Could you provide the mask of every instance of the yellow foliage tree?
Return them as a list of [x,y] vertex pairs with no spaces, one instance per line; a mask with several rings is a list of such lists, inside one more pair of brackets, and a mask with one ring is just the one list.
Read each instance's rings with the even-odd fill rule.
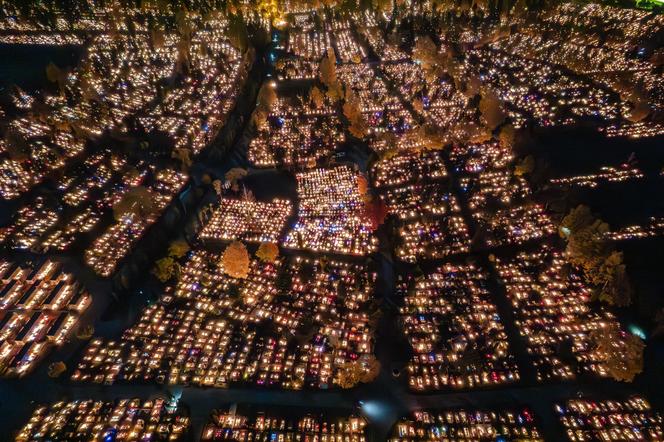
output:
[[323,94],[318,87],[315,86],[311,89],[310,94],[310,99],[312,104],[318,109],[322,107],[323,107],[324,101],[324,96]]
[[336,86],[337,81],[336,64],[336,58],[333,49],[329,48],[326,55],[321,60],[319,67],[319,77],[322,83],[328,87],[328,89]]
[[184,256],[190,249],[190,248],[186,241],[182,240],[177,240],[172,242],[169,246],[168,255],[175,258],[180,258]]
[[228,245],[223,254],[221,259],[221,263],[224,273],[235,278],[245,279],[248,275],[250,262],[249,255],[245,246],[241,241],[234,241]]
[[256,256],[260,259],[265,262],[271,263],[275,262],[279,254],[279,246],[275,243],[269,243],[265,242],[261,244],[256,252]]
[[160,282],[164,283],[168,281],[175,275],[176,269],[176,263],[172,257],[165,257],[155,262],[155,266],[152,271],[155,276]]

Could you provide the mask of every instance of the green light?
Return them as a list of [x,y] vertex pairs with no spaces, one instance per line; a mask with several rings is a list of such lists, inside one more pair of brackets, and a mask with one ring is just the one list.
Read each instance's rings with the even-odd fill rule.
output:
[[645,333],[642,329],[637,326],[632,324],[632,325],[629,326],[629,331],[633,334],[639,337],[644,340],[646,339],[646,337]]

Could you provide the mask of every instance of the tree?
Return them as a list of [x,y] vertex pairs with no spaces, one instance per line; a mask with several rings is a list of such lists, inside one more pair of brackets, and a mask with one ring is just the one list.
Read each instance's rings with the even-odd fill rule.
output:
[[365,218],[369,221],[369,225],[371,230],[373,231],[377,230],[379,226],[383,224],[389,212],[388,208],[384,201],[380,198],[374,198],[365,200],[364,213]]
[[599,300],[615,306],[622,307],[628,306],[631,302],[632,292],[632,288],[626,273],[626,267],[623,261],[623,256],[622,252],[614,251],[607,257],[606,257],[595,273],[593,272],[591,281],[598,287],[598,296]]
[[85,326],[80,328],[77,332],[76,337],[81,340],[88,340],[93,336],[95,328],[91,325],[87,325]]
[[57,83],[60,93],[60,94],[64,94],[66,82],[66,72],[60,68],[51,61],[46,68],[46,75],[49,82],[53,83]]
[[142,217],[146,217],[153,213],[155,209],[151,193],[147,188],[140,186],[130,189],[120,201],[114,205],[113,210],[115,219],[119,221],[126,214],[134,214]]
[[277,95],[274,87],[272,83],[264,82],[259,91],[257,101],[258,101],[257,105],[262,109],[268,111],[272,108],[277,101]]
[[641,99],[633,101],[633,106],[628,115],[626,115],[626,119],[633,123],[639,122],[645,119],[650,114],[651,110],[648,102]]
[[187,242],[183,240],[174,240],[169,246],[168,252],[168,256],[176,258],[181,258],[185,256],[189,252],[190,248]]
[[48,368],[48,373],[47,373],[50,378],[57,378],[61,376],[67,369],[67,367],[65,363],[61,361],[58,361],[51,363]]
[[609,231],[608,225],[600,220],[595,220],[592,224],[571,234],[567,238],[566,254],[568,259],[573,265],[583,268],[588,277],[604,260],[608,253],[608,244],[604,238],[605,234]]
[[268,113],[261,108],[257,107],[254,111],[252,115],[252,120],[257,130],[261,130],[267,126],[268,120]]
[[360,139],[364,139],[368,133],[368,129],[366,120],[362,117],[355,120],[353,120],[348,128],[349,133],[354,137]]
[[152,271],[154,275],[160,282],[165,283],[172,279],[175,276],[177,263],[175,261],[172,257],[168,256],[160,259],[155,262],[155,266]]
[[591,225],[595,222],[595,218],[592,213],[589,207],[584,205],[580,205],[571,210],[569,214],[564,217],[561,223],[561,236],[566,237],[579,231]]
[[239,189],[238,180],[245,177],[247,174],[247,170],[243,168],[236,167],[231,169],[225,174],[225,178],[230,184],[233,191],[237,192]]
[[356,362],[348,362],[341,367],[338,371],[334,382],[344,389],[349,389],[354,387],[361,382],[362,373],[362,369],[360,364]]
[[438,128],[432,125],[429,124],[421,126],[417,129],[416,134],[417,139],[423,148],[427,150],[439,150],[443,148],[447,141],[442,131]]
[[485,88],[479,103],[479,108],[485,123],[488,129],[493,130],[501,124],[502,124],[506,117],[502,107],[502,103],[496,94],[488,88]]
[[221,180],[217,179],[212,182],[212,184],[214,189],[217,196],[221,198],[223,186]]
[[418,98],[416,98],[413,102],[412,104],[413,108],[417,113],[422,114],[424,110],[424,105],[422,100]]
[[48,62],[50,63],[46,66],[46,72],[47,80],[52,83],[56,83],[57,82],[60,75],[60,68],[52,62]]
[[30,150],[28,142],[20,132],[14,128],[10,128],[5,132],[4,141],[4,147],[7,154],[11,160],[21,163],[27,161],[30,157]]
[[264,262],[270,263],[274,263],[279,255],[279,248],[276,243],[266,242],[262,242],[256,252],[256,257],[257,257]]
[[177,50],[175,69],[176,72],[181,74],[189,71],[191,66],[190,45],[190,41],[184,38],[182,38],[177,44],[176,48]]
[[374,381],[380,373],[381,363],[372,355],[364,355],[359,359],[351,362],[347,362],[340,367],[334,380],[335,383],[344,389],[352,388],[361,383],[368,383]]
[[560,228],[560,235],[567,239],[567,245],[565,253],[567,260],[573,265],[582,269],[586,279],[594,288],[596,297],[603,302],[622,307],[629,305],[631,301],[632,289],[627,275],[622,253],[614,250],[606,238],[609,228],[608,224],[594,217],[587,206],[579,205],[563,218]]
[[338,78],[337,80],[336,65],[336,58],[334,52],[332,48],[328,48],[326,55],[321,59],[319,66],[319,77],[322,83],[330,89],[337,88]]
[[182,170],[185,171],[191,166],[193,162],[191,158],[191,154],[192,152],[190,148],[184,147],[177,147],[171,152],[171,157],[179,161],[180,161]]
[[591,332],[590,338],[595,347],[595,354],[599,361],[601,368],[612,378],[617,381],[632,382],[636,375],[642,372],[643,368],[643,354],[645,345],[640,338],[630,333],[620,330],[618,325],[614,324],[604,328],[599,328]]
[[438,48],[429,36],[419,36],[417,39],[413,48],[413,59],[419,62],[425,71],[430,71],[433,67],[437,65],[439,61],[438,56]]
[[231,14],[228,18],[229,22],[226,28],[226,33],[230,43],[243,54],[247,50],[249,45],[247,28],[241,15]]
[[517,176],[529,175],[534,171],[535,167],[535,161],[533,155],[528,155],[525,157],[515,165],[514,171],[514,175]]
[[224,273],[235,278],[245,279],[248,276],[250,263],[249,256],[246,248],[242,242],[238,241],[234,241],[228,245],[223,254],[221,259],[221,263]]
[[502,126],[499,134],[499,142],[501,146],[505,149],[509,149],[513,148],[516,138],[516,134],[514,126],[510,124],[505,124],[507,125]]
[[349,132],[355,137],[362,140],[367,134],[367,124],[363,114],[362,113],[359,100],[354,93],[351,88],[346,88],[345,98],[343,106],[343,113],[349,122]]
[[357,181],[358,191],[360,195],[364,197],[367,193],[369,188],[369,186],[367,178],[363,175],[358,175]]
[[373,355],[364,355],[362,363],[364,365],[361,377],[360,378],[360,382],[364,383],[368,383],[372,382],[377,378],[380,373],[381,365],[377,358]]
[[323,107],[324,103],[324,96],[323,94],[318,87],[315,86],[311,88],[310,95],[310,100],[316,109],[319,109]]
[[655,326],[652,332],[652,337],[660,336],[664,335],[664,308],[661,308],[655,315],[654,320],[655,318]]
[[165,44],[165,36],[163,30],[157,28],[153,28],[150,33],[151,40],[152,44],[155,49],[160,49],[164,48]]

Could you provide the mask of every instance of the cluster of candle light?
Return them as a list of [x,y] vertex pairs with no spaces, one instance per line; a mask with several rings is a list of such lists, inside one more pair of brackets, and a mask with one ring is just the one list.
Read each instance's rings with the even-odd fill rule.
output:
[[542,206],[538,204],[531,204],[498,210],[491,214],[483,211],[473,213],[473,217],[482,228],[486,229],[486,242],[489,247],[510,244],[519,244],[537,239],[541,239],[556,233],[557,229]]
[[[561,27],[572,24],[581,28],[597,29],[598,26],[604,27],[607,32],[617,32],[629,39],[640,37],[650,36],[658,32],[664,22],[663,18],[646,10],[631,8],[624,8],[597,3],[585,4],[564,3],[558,5],[549,12],[544,14],[543,20],[548,21],[553,25]],[[611,39],[609,44],[619,44],[621,40]]]
[[409,183],[415,183],[427,180],[435,180],[447,177],[447,172],[444,165],[441,152],[437,151],[414,153],[405,153],[394,156],[394,157],[376,162],[372,170],[374,185],[378,188],[400,186]]
[[615,231],[605,233],[605,237],[611,240],[618,241],[653,237],[664,236],[664,217],[650,217],[646,225],[632,225],[624,227]]
[[201,441],[220,441],[233,440],[244,441],[265,440],[288,441],[313,440],[321,442],[363,442],[367,440],[365,433],[366,422],[364,418],[352,415],[345,417],[337,418],[307,414],[299,418],[284,417],[279,413],[272,411],[260,412],[248,416],[235,412],[229,412],[215,415],[210,423],[205,426],[202,433]]
[[398,229],[399,243],[396,248],[396,255],[401,260],[413,263],[420,260],[439,259],[455,254],[465,253],[469,251],[471,238],[470,239],[468,228],[463,218],[457,215],[445,215],[435,219],[422,219],[405,223]]
[[31,248],[46,252],[53,250],[65,251],[78,239],[99,225],[104,215],[132,188],[142,183],[149,169],[144,161],[129,166],[125,157],[104,151],[87,158],[82,165],[69,171],[57,181],[57,189],[62,194],[61,198],[70,208],[71,214],[60,216],[57,222],[41,236],[36,245]]
[[330,252],[354,255],[365,255],[376,250],[378,241],[372,233],[368,222],[362,214],[364,203],[358,189],[358,175],[349,167],[344,165],[328,169],[319,168],[297,174],[297,190],[299,199],[298,218],[283,242],[283,247],[309,250],[315,252]]
[[435,182],[404,185],[386,189],[382,195],[390,212],[402,220],[408,220],[425,216],[438,216],[453,213],[459,213],[461,209],[455,196],[447,188],[446,184]]
[[358,64],[348,64],[342,65],[337,68],[337,74],[339,79],[346,87],[351,89],[359,101],[360,110],[373,116],[384,111],[398,111],[404,109],[402,104],[398,96],[388,91],[385,81],[380,77],[376,75],[376,72],[371,65],[364,63]]
[[211,23],[214,29],[201,29],[196,31],[192,38],[190,53],[191,72],[185,78],[183,87],[170,93],[159,103],[154,106],[143,116],[139,117],[139,124],[147,131],[158,129],[168,133],[174,139],[176,148],[188,148],[196,155],[205,147],[223,125],[236,100],[240,86],[246,74],[246,62],[239,51],[231,45],[225,35],[224,28],[227,24],[224,20],[216,20]]
[[158,399],[143,401],[139,399],[121,399],[112,402],[91,400],[77,400],[69,402],[59,402],[46,406],[38,406],[16,437],[16,442],[27,442],[43,440],[94,440],[131,442],[172,441],[184,441],[191,426],[190,419],[177,407],[163,399]]
[[[22,135],[30,146],[30,162],[21,164],[21,171],[10,175],[25,175],[30,178],[18,179],[28,186],[34,185],[50,172],[65,166],[69,160],[82,152],[85,145],[83,140],[72,133],[70,127],[75,124],[92,136],[101,135],[104,130],[120,127],[123,120],[143,107],[156,96],[158,82],[171,73],[176,58],[175,39],[173,35],[167,38],[165,48],[152,50],[149,39],[145,35],[132,38],[133,45],[128,44],[127,36],[117,41],[102,33],[93,39],[79,68],[68,75],[64,87],[76,98],[72,104],[60,96],[50,96],[45,99],[51,109],[46,123],[29,116],[18,116],[9,126]],[[0,169],[12,168],[13,164],[0,159]],[[89,101],[90,95],[99,98],[94,106]],[[14,196],[8,194],[1,197],[6,198]],[[0,176],[9,173],[4,171]]]
[[146,308],[138,322],[124,333],[121,341],[105,341],[96,339],[91,343],[73,375],[74,380],[109,384],[119,380],[143,380],[161,383],[223,387],[239,383],[293,389],[329,387],[340,368],[353,361],[371,354],[373,350],[373,339],[366,310],[376,276],[359,265],[340,262],[325,262],[298,257],[288,261],[283,259],[271,264],[253,260],[247,279],[236,279],[224,274],[219,255],[203,251],[196,251],[185,266],[175,290],[167,292],[158,303]]
[[377,27],[366,26],[363,22],[358,28],[360,32],[366,39],[368,43],[372,48],[375,53],[379,56],[382,61],[399,61],[408,59],[408,55],[397,46],[386,41],[381,30]]
[[634,139],[659,136],[664,135],[664,124],[653,122],[640,122],[636,123],[618,125],[610,125],[603,129],[603,131],[608,138],[617,137],[628,137]]
[[308,30],[310,31],[295,32],[289,33],[288,47],[287,50],[295,55],[304,59],[318,61],[327,54],[328,49],[332,47],[330,35],[326,30],[321,32],[314,30]]
[[92,244],[85,250],[85,262],[98,274],[106,277],[112,274],[120,260],[124,258],[149,227],[156,222],[162,212],[169,204],[174,196],[184,185],[188,178],[186,174],[169,169],[164,169],[156,173],[154,182],[146,187],[154,203],[154,211],[145,217],[135,212],[128,212],[123,215],[94,240]]
[[46,354],[52,346],[59,346],[63,344],[72,330],[78,323],[81,315],[91,303],[91,298],[78,284],[71,275],[63,272],[59,264],[49,261],[28,267],[20,266],[7,261],[0,260],[0,365],[4,376],[22,376],[29,372]]
[[460,410],[422,411],[416,411],[411,416],[402,418],[395,426],[388,440],[392,442],[436,441],[497,440],[514,440],[534,442],[540,442],[544,439],[534,421],[534,416],[532,412],[526,409],[516,412],[504,410],[496,411],[481,410],[470,411]]
[[604,166],[600,168],[600,172],[593,174],[589,174],[560,178],[550,180],[551,184],[572,187],[571,186],[596,188],[601,183],[617,183],[644,178],[645,175],[637,167],[627,164],[623,164],[618,167]]
[[459,177],[460,189],[467,194],[468,205],[472,211],[472,216],[484,233],[486,245],[490,247],[508,244],[519,244],[536,239],[540,239],[555,233],[556,229],[552,221],[541,205],[526,202],[526,197],[531,194],[530,187],[524,178],[513,173],[510,167],[514,157],[510,149],[496,142],[489,142],[464,146],[454,146],[450,154],[450,160]]
[[275,199],[271,202],[250,201],[239,199],[222,198],[219,202],[219,206],[214,212],[199,236],[204,241],[221,241],[240,240],[248,242],[265,242],[278,243],[283,228],[292,210],[292,203],[288,200]]
[[[47,120],[21,116],[10,122],[10,126],[31,144],[30,162],[20,163],[3,157],[4,145],[0,146],[0,190],[5,198],[13,198],[26,191],[52,170],[65,168],[69,159],[79,154],[85,145],[65,128],[73,121],[93,136],[114,128],[126,131],[125,122],[129,116],[138,114],[137,123],[148,131],[159,129],[169,133],[177,149],[186,148],[196,155],[221,126],[237,95],[237,85],[243,78],[246,67],[239,52],[229,44],[222,29],[226,22],[216,20],[220,29],[201,28],[192,33],[189,67],[180,87],[175,88],[154,103],[159,82],[174,71],[177,53],[175,34],[165,34],[163,46],[155,47],[145,34],[133,35],[123,34],[114,40],[102,33],[93,39],[79,68],[68,75],[65,87],[74,97],[73,103],[57,96],[46,96],[46,102],[52,109]],[[59,199],[68,209],[64,212],[46,200],[36,200],[19,210],[12,223],[0,233],[0,239],[9,239],[8,244],[14,248],[46,251],[50,249],[65,250],[77,239],[97,226],[106,213],[133,187],[139,186],[150,173],[157,178],[148,188],[155,201],[156,212],[145,218],[129,213],[109,228],[86,252],[86,261],[101,275],[108,276],[150,224],[156,220],[185,182],[186,175],[167,169],[159,170],[144,160],[129,160],[127,154],[106,149],[87,158],[81,166],[69,168],[58,182]],[[97,96],[99,106],[108,108],[108,112],[99,114],[86,97]],[[57,157],[52,156],[54,149],[63,154]]]
[[485,286],[488,274],[475,266],[455,266],[448,264],[412,284],[404,283],[403,288],[406,294],[400,314],[404,332],[408,338],[414,353],[407,367],[410,388],[416,390],[437,390],[445,388],[468,388],[512,382],[519,380],[519,373],[513,356],[508,347],[507,336],[496,308]]
[[31,204],[21,207],[17,212],[14,217],[13,223],[4,228],[0,228],[0,242],[13,248],[20,250],[29,250],[37,247],[39,239],[45,232],[56,224],[59,218],[57,212],[49,207],[42,197],[38,197]]
[[248,156],[251,162],[260,167],[288,166],[303,167],[315,167],[319,159],[328,158],[339,144],[345,141],[342,123],[326,97],[322,107],[318,109],[311,101],[295,104],[281,98],[270,112],[267,124],[263,127],[259,128],[257,136],[250,141],[248,152]]
[[417,100],[421,103],[421,109],[416,109],[429,123],[433,124],[441,130],[452,127],[456,123],[469,120],[474,109],[468,106],[468,99],[455,88],[453,82],[443,77],[439,77],[432,81],[427,80],[421,65],[412,60],[396,63],[382,64],[380,68],[395,86],[399,94],[406,102],[413,103]]
[[571,399],[565,404],[556,405],[555,409],[559,415],[560,421],[565,428],[568,439],[572,442],[582,442],[599,440],[606,441],[623,441],[627,440],[642,441],[664,440],[664,418],[658,413],[652,410],[650,404],[643,398],[639,396],[634,396],[624,400],[607,400]]
[[[572,379],[580,372],[587,372],[602,376],[606,375],[602,355],[597,354],[588,335],[594,330],[607,328],[618,322],[614,316],[604,311],[595,312],[590,305],[592,295],[590,290],[575,273],[563,272],[565,261],[560,253],[549,247],[544,246],[535,252],[522,252],[510,260],[497,259],[495,264],[500,277],[504,281],[508,297],[512,304],[517,327],[526,340],[529,351],[535,362],[538,380],[559,379]],[[558,356],[560,345],[569,345],[578,363],[576,372],[570,362],[561,360]]]
[[575,123],[582,117],[597,117],[610,122],[617,121],[620,115],[620,103],[614,99],[608,91],[593,84],[590,80],[577,78],[552,65],[536,61],[504,54],[496,50],[484,48],[471,51],[464,60],[464,72],[468,75],[477,75],[483,83],[491,85],[503,101],[514,108],[506,110],[515,127],[520,127],[531,121],[539,125],[546,126]]
[[[110,32],[109,19],[114,18],[118,10],[112,5],[102,2],[90,2],[75,14],[71,14],[57,7],[50,8],[49,13],[53,16],[52,25],[46,26],[34,19],[39,14],[43,14],[39,7],[32,8],[27,14],[15,5],[8,4],[3,6],[3,13],[0,22],[0,30],[7,31],[17,34],[52,33],[58,35],[86,31],[91,34],[102,32]],[[123,5],[122,12],[125,17],[132,22],[135,31],[144,32],[148,30],[147,23],[150,19],[157,21],[169,17],[169,11],[165,11],[157,5],[148,3],[135,8],[128,5]],[[112,26],[116,27],[119,32],[129,32],[127,24],[124,20],[115,20]]]
[[351,30],[349,29],[343,29],[334,33],[334,41],[335,41],[339,58],[342,63],[361,63],[367,56],[367,51],[355,38]]
[[0,44],[10,44],[14,45],[18,44],[33,45],[48,45],[52,46],[73,45],[81,45],[84,43],[84,39],[80,35],[73,34],[53,33],[50,32],[46,33],[40,33],[36,34],[30,33],[23,34],[19,33],[5,34],[0,35]]
[[476,210],[480,210],[490,205],[507,206],[515,200],[522,200],[531,193],[530,188],[527,182],[523,177],[515,176],[509,168],[499,169],[493,167],[489,170],[482,170],[476,173],[464,175],[459,180],[460,187],[462,191],[468,193],[468,204],[471,209]]
[[311,80],[318,77],[318,63],[311,60],[304,59],[299,57],[281,57],[276,63],[277,78],[280,80]]
[[[587,77],[620,95],[626,100],[634,93],[647,101],[649,106],[655,111],[661,111],[664,107],[664,90],[662,86],[662,75],[655,60],[650,58],[646,49],[664,24],[661,16],[637,9],[616,7],[602,4],[584,5],[562,4],[541,13],[538,23],[526,27],[523,32],[514,33],[502,44],[510,54],[527,54],[542,61],[564,66],[576,73]],[[636,138],[652,136],[662,132],[662,126],[651,119],[639,123],[622,126],[621,133]],[[623,101],[623,113],[628,112],[628,108]],[[611,39],[606,39],[605,35],[612,35]],[[547,42],[543,44],[545,34]],[[628,83],[623,80],[629,78]]]

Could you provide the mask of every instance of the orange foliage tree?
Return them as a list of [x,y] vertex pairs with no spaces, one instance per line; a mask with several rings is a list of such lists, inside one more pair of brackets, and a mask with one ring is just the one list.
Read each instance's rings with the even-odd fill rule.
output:
[[223,254],[221,260],[223,271],[230,276],[243,279],[247,277],[249,272],[249,263],[250,265],[249,255],[245,246],[241,241],[234,241],[228,245]]

